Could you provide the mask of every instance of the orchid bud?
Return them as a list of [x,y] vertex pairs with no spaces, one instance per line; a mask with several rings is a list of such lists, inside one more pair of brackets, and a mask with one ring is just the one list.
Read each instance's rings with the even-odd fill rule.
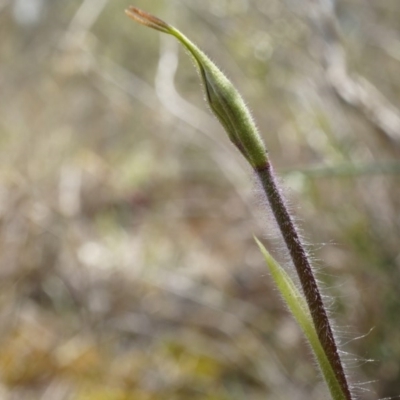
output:
[[171,35],[177,38],[193,56],[203,82],[208,103],[211,109],[225,129],[230,139],[252,166],[253,168],[258,169],[264,167],[268,161],[267,152],[250,113],[241,96],[231,82],[213,62],[193,43],[177,29],[158,18],[148,13],[131,6],[126,10],[126,14],[133,19],[141,24]]

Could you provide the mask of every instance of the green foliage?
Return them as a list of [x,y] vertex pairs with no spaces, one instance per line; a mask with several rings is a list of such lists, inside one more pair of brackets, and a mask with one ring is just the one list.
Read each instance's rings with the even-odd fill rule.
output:
[[270,254],[259,240],[256,237],[255,239],[264,257],[273,279],[283,299],[298,323],[307,339],[313,351],[323,376],[326,381],[332,397],[335,400],[346,400],[338,381],[323,348],[322,347],[312,320],[309,308],[303,296],[297,288],[293,281],[288,274]]

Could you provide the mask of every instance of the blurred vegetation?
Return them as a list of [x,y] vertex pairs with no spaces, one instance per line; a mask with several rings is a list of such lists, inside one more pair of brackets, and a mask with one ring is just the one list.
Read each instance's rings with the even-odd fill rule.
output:
[[[205,107],[191,60],[170,40],[132,23],[122,12],[131,2],[99,0],[0,0],[0,399],[146,400],[155,399],[317,399],[326,394],[300,332],[278,297],[252,236],[263,237],[269,249],[283,261],[278,235],[262,204],[258,204],[255,180]],[[285,183],[294,210],[315,257],[344,346],[351,381],[359,385],[361,399],[395,396],[400,393],[400,297],[397,290],[400,279],[400,132],[397,124],[400,88],[400,3],[396,0],[374,1],[340,0],[330,17],[335,19],[341,38],[333,43],[318,33],[318,16],[313,15],[313,2],[248,0],[158,1],[137,0],[133,4],[172,22],[206,50],[240,88],[253,111],[272,158]],[[342,86],[332,83],[332,69],[323,54],[332,47],[340,50],[349,70]],[[354,75],[375,89],[361,94],[361,105],[346,92]]]

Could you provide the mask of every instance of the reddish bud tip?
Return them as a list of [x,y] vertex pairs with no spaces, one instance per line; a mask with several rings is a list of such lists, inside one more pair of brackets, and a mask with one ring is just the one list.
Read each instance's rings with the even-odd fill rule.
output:
[[170,33],[171,27],[167,23],[160,19],[148,13],[133,6],[131,6],[124,11],[128,16],[137,22],[143,25],[147,26],[165,33]]

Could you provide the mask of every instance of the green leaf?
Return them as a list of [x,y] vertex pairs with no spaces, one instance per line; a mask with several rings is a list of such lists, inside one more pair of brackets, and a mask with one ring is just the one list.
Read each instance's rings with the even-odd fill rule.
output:
[[273,279],[290,311],[300,326],[312,349],[323,376],[326,382],[332,397],[335,400],[345,400],[346,398],[342,390],[330,363],[322,347],[315,329],[309,309],[304,297],[297,288],[293,281],[288,274],[277,262],[270,254],[259,240],[256,237],[255,239],[266,261]]

